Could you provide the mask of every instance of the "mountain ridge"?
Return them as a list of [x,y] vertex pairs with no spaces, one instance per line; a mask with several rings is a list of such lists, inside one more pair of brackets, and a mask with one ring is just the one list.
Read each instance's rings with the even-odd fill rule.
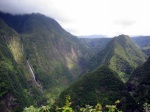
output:
[[[126,99],[126,104],[124,101],[124,107],[122,107],[123,111],[125,111],[135,109],[136,104],[128,92],[127,91],[123,83],[118,77],[117,73],[113,71],[106,66],[101,66],[95,70],[91,72],[86,74],[76,82],[70,86],[64,91],[61,93],[58,100],[62,99],[65,103],[65,98],[68,94],[71,98],[71,102],[76,102],[74,103],[70,106],[74,108],[77,107],[84,107],[85,105],[86,104],[91,105],[95,105],[98,103],[102,104],[102,106],[106,105],[112,105],[113,103],[114,102],[119,99],[121,100],[122,98]],[[54,105],[62,106],[59,101]],[[135,103],[135,105],[133,104]]]
[[[95,67],[96,67],[103,64],[106,65],[107,65],[115,71],[121,76],[119,77],[128,78],[133,69],[144,62],[145,60],[145,56],[139,48],[130,40],[129,36],[125,35],[121,35],[117,37],[114,37],[106,46],[103,50],[94,56],[93,56],[89,62],[89,66],[92,71]],[[129,75],[124,75],[127,74]]]
[[[10,28],[16,30],[14,31],[18,36],[19,41],[18,41],[14,44],[13,42],[11,47],[15,52],[14,45],[15,45],[19,44],[17,48],[18,50],[19,48],[18,54],[20,53],[22,58],[20,58],[20,63],[22,64],[16,64],[16,66],[18,66],[22,67],[23,71],[28,72],[24,76],[28,79],[24,80],[35,89],[31,95],[35,98],[35,105],[44,102],[45,98],[51,105],[54,101],[55,97],[57,97],[60,92],[70,84],[77,79],[81,72],[83,71],[84,67],[83,67],[85,62],[89,59],[90,55],[85,51],[87,51],[85,47],[81,44],[77,37],[65,31],[55,20],[40,14],[15,15],[0,13],[0,19],[2,19]],[[40,84],[43,90],[44,98],[42,98],[41,92],[39,90],[38,84]],[[18,55],[14,52],[14,57]],[[26,91],[30,93],[29,89]],[[32,73],[33,72],[34,72],[34,78]],[[7,29],[5,29],[6,31],[7,33]],[[15,59],[19,59],[18,57]],[[30,63],[30,67],[28,67],[29,65]],[[32,71],[28,71],[32,69]]]

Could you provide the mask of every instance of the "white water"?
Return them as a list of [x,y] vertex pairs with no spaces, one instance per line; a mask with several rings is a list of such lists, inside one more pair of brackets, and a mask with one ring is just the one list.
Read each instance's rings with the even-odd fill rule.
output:
[[36,81],[34,72],[33,71],[28,60],[27,59],[27,63],[30,71],[34,80]]
[[[27,60],[28,67],[33,79],[34,79],[35,82],[42,92],[43,92],[43,88],[42,85],[39,84],[36,80],[35,75],[31,66],[30,65],[29,61]],[[22,52],[24,55],[24,47],[22,43]]]
[[39,84],[36,80],[35,75],[32,69],[28,60],[27,61],[27,62],[30,72],[31,73],[33,78],[35,82],[38,86],[39,88],[40,86],[40,89],[43,93],[43,89],[42,85]]

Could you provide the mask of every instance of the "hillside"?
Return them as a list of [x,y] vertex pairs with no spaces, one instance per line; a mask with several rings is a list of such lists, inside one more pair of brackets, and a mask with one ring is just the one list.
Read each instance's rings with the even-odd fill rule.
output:
[[73,108],[78,107],[84,107],[86,103],[87,104],[92,105],[96,105],[97,103],[101,103],[103,106],[107,104],[110,105],[115,104],[113,103],[117,100],[121,100],[124,102],[122,102],[123,107],[120,107],[123,111],[133,109],[132,112],[134,109],[136,104],[130,95],[127,91],[124,85],[117,76],[117,73],[113,71],[106,66],[102,66],[90,73],[85,74],[82,78],[70,86],[69,88],[62,92],[56,104],[57,105],[61,107],[63,105],[62,102],[68,94],[71,98],[72,105],[71,105]]
[[91,59],[88,64],[90,69],[92,70],[99,66],[100,65],[108,65],[112,70],[116,71],[124,82],[128,79],[130,75],[134,68],[138,67],[137,66],[142,64],[145,60],[145,56],[141,50],[133,43],[129,37],[130,36],[125,35],[121,35],[117,37],[114,37],[106,46],[103,50],[91,58]]
[[79,38],[79,40],[82,44],[83,45],[87,48],[89,53],[91,53],[91,56],[93,56],[98,53],[103,49],[104,49],[107,44],[112,38]]
[[[36,106],[40,106],[44,104],[54,104],[55,100],[63,90],[70,92],[71,97],[75,100],[79,97],[80,101],[76,104],[83,106],[84,103],[95,104],[100,101],[103,104],[111,104],[115,102],[115,100],[124,98],[122,97],[126,97],[127,101],[125,102],[125,106],[127,102],[127,109],[130,109],[132,99],[128,93],[125,89],[124,84],[120,81],[120,77],[125,82],[134,68],[141,64],[145,61],[145,56],[137,46],[131,41],[129,37],[125,35],[121,35],[112,39],[107,39],[103,38],[99,39],[79,39],[63,29],[58,22],[51,18],[38,13],[27,14],[19,15],[13,15],[0,12],[0,111],[7,111],[11,110],[16,111],[20,111],[26,106],[32,105]],[[87,70],[94,71],[83,76]],[[109,66],[109,68],[105,67],[106,66],[100,67],[99,66],[104,64]],[[71,83],[75,83],[68,88],[70,89],[65,90]],[[128,102],[128,99],[131,99],[131,102]],[[79,81],[79,77],[82,77]],[[62,95],[66,92],[64,92],[60,95]],[[86,96],[92,96],[90,97],[84,97]],[[95,69],[99,67],[99,69]],[[108,69],[111,68],[112,70]],[[115,72],[111,71],[114,70]],[[77,81],[76,83],[73,82]]]
[[146,103],[150,103],[150,57],[149,57],[146,62],[142,65],[136,68],[133,72],[128,82],[127,83],[128,88],[132,93],[133,97],[135,98],[137,102],[140,102],[141,107],[142,105],[142,104]]
[[142,36],[138,37],[135,37],[131,38],[133,42],[139,46],[140,48],[144,48],[145,47],[150,46],[150,36]]
[[71,83],[76,80],[83,70],[87,61],[90,57],[90,53],[87,52],[86,47],[83,46],[78,39],[78,38],[65,31],[54,19],[50,18],[38,13],[37,14],[15,15],[0,13],[0,17],[7,25],[15,30],[18,34],[20,38],[20,49],[22,49],[23,55],[26,59],[26,63],[29,67],[36,83],[36,85],[40,84],[40,89],[41,87],[44,91],[44,96],[46,96],[46,99],[51,99],[47,102],[52,103],[53,103],[53,99],[59,95],[59,93]]
[[137,44],[147,56],[150,56],[150,36],[142,36],[138,37],[135,37],[131,38],[135,44]]
[[[22,111],[19,109],[21,109],[26,106],[29,106],[31,103],[34,104],[36,103],[33,101],[36,101],[42,98],[41,92],[36,87],[35,85],[34,87],[31,80],[31,84],[28,83],[29,79],[31,79],[30,74],[29,74],[25,59],[22,54],[21,49],[20,38],[17,32],[16,32],[2,21],[1,19],[0,21],[0,110],[1,112],[13,110],[18,111],[16,110]],[[32,96],[27,93],[29,92],[34,95],[32,95]],[[32,93],[37,93],[35,94]]]

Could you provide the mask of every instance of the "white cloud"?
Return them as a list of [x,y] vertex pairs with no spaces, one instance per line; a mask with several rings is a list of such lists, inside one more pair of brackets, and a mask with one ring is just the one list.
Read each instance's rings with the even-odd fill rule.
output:
[[12,13],[25,13],[38,12],[46,15],[51,17],[55,19],[68,31],[75,35],[84,35],[99,34],[103,35],[114,36],[119,34],[138,35],[150,35],[150,10],[149,3],[150,5],[150,0],[0,0],[0,10]]

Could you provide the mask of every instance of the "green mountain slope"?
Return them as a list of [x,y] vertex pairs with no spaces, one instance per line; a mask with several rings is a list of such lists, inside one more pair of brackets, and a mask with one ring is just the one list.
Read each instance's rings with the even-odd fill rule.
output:
[[[30,91],[32,94],[32,88],[31,91],[27,81],[26,75],[28,75],[28,74],[26,66],[21,66],[25,63],[23,57],[23,56],[21,52],[19,40],[19,36],[14,30],[9,27],[1,20],[0,21],[0,110],[1,112],[5,111],[9,111],[12,110],[16,111],[19,109],[21,109],[26,106],[30,106],[28,105],[34,102],[30,100],[32,99],[31,96],[27,93]],[[38,95],[38,92],[37,93]]]
[[44,92],[45,96],[49,99],[49,103],[53,103],[53,99],[58,96],[59,93],[66,87],[71,83],[77,79],[78,79],[79,74],[83,72],[86,61],[89,60],[90,56],[87,51],[85,47],[81,44],[77,37],[74,36],[67,32],[53,19],[40,14],[15,15],[0,13],[0,18],[4,20],[8,25],[17,31],[20,35],[21,39],[21,43],[23,54],[26,59],[29,62],[35,76],[36,81],[41,85],[42,85]]
[[141,65],[145,60],[145,56],[142,52],[131,40],[128,36],[124,35],[119,35],[121,36],[115,37],[106,45],[106,46],[103,50],[94,56],[93,56],[89,62],[90,69],[93,69],[98,66],[103,64],[106,65],[107,65],[112,69],[117,72],[123,81],[126,81],[128,78],[130,74],[133,70],[135,68],[139,65]]
[[86,103],[87,104],[92,105],[97,105],[95,104],[100,103],[103,105],[109,104],[111,105],[117,100],[121,100],[121,99],[125,101],[123,104],[124,106],[124,111],[129,109],[130,110],[132,105],[132,109],[134,109],[135,104],[136,105],[134,101],[128,92],[127,92],[125,87],[123,83],[117,77],[117,73],[113,71],[106,66],[102,66],[90,73],[85,74],[82,78],[73,84],[67,89],[63,92],[61,94],[58,100],[58,104],[55,104],[61,106],[62,106],[60,102],[61,101],[65,99],[66,95],[70,95],[71,97],[71,102],[73,102],[71,106],[74,108],[77,106],[82,107],[84,107]]
[[79,38],[79,39],[82,44],[83,45],[89,50],[89,54],[90,52],[92,56],[96,54],[102,50],[103,49],[104,49],[107,44],[112,38]]
[[133,42],[139,46],[139,47],[143,48],[149,46],[150,46],[150,36],[142,36],[138,37],[135,37],[131,38]]
[[150,56],[150,36],[139,36],[141,37],[137,37],[131,38],[134,43],[138,45],[147,56]]
[[127,85],[130,91],[132,92],[133,96],[137,101],[138,102],[141,104],[148,103],[150,103],[150,56],[145,63],[141,66],[137,67],[133,72],[128,82],[127,81]]

